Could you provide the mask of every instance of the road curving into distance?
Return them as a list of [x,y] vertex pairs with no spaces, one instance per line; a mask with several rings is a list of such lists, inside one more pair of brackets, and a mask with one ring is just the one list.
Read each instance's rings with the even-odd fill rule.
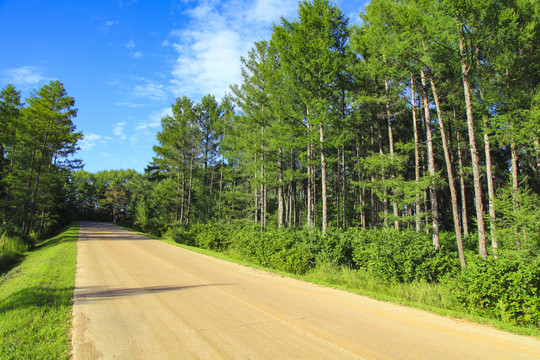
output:
[[72,339],[73,359],[413,359],[540,359],[540,340],[507,333],[489,327],[443,317],[419,310],[371,299],[346,292],[312,284],[213,258],[142,236],[105,223],[81,222],[79,236]]

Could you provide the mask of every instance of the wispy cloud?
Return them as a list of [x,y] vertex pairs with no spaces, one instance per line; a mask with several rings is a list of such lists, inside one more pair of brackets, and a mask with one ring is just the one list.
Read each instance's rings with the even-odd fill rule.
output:
[[160,84],[151,80],[146,79],[144,84],[137,85],[133,88],[132,95],[137,98],[147,98],[156,101],[162,101],[166,99],[167,95],[162,84]]
[[140,58],[144,55],[139,51],[135,51],[137,52],[132,53],[131,56],[136,59]]
[[93,148],[97,145],[103,144],[108,140],[110,140],[110,138],[101,136],[101,135],[96,134],[92,133],[86,133],[80,143],[79,142],[81,150],[89,150]]
[[99,25],[97,29],[99,33],[103,34],[104,35],[108,34],[113,26],[119,24],[119,21],[117,20],[109,20]]
[[152,129],[151,133],[155,133],[155,129],[158,129],[161,125],[161,120],[163,117],[172,115],[171,107],[167,107],[153,112],[149,115],[147,120],[141,122],[136,126],[135,130],[142,133],[149,134],[151,129]]
[[113,134],[117,136],[122,140],[124,140],[126,139],[126,135],[124,133],[125,128],[127,124],[127,122],[119,122],[113,125]]
[[[280,24],[282,16],[291,21],[297,17],[298,9],[298,0],[201,0],[193,2],[182,2],[184,6],[195,3],[182,13],[187,20],[185,26],[171,31],[168,39],[163,42],[162,46],[171,46],[176,53],[170,84],[171,91],[177,96],[186,95],[197,98],[209,93],[220,97],[229,92],[229,86],[241,82],[241,66],[240,57],[245,56],[255,42],[270,39],[273,23]],[[336,0],[343,13],[351,16],[351,23],[359,23],[358,15],[369,0],[362,0],[355,2]]]
[[43,67],[33,66],[23,66],[21,67],[8,69],[1,71],[2,78],[5,82],[12,83],[15,85],[32,85],[37,84],[48,79],[43,75],[44,71]]
[[176,96],[189,95],[197,97],[209,93],[220,97],[229,91],[229,85],[240,82],[240,57],[245,55],[255,42],[269,38],[272,22],[279,22],[280,16],[290,17],[295,14],[297,7],[297,0],[259,0],[254,2],[245,0],[233,0],[224,2],[215,0],[199,1],[196,6],[186,10],[185,14],[189,19],[186,27],[173,30],[170,34],[170,41],[165,41],[162,45],[173,47],[177,54],[172,73],[171,90]]
[[126,45],[126,47],[130,48],[134,48],[135,46],[135,42],[132,40],[130,40]]

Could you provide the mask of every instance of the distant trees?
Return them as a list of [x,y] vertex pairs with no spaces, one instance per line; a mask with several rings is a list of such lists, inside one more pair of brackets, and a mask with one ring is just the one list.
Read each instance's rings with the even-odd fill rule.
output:
[[19,92],[10,83],[1,91],[0,98],[0,207],[2,228],[9,228],[27,237],[33,230],[38,233],[46,232],[58,222],[60,215],[65,209],[65,193],[70,171],[78,166],[80,162],[71,158],[78,148],[77,144],[83,133],[77,132],[72,120],[77,114],[74,99],[68,95],[62,83],[58,81],[53,81],[31,94],[26,105],[22,103]]

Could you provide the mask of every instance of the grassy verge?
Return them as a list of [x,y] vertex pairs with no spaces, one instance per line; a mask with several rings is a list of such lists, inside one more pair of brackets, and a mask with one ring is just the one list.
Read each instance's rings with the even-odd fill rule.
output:
[[440,284],[434,284],[423,281],[418,281],[410,283],[383,283],[363,272],[345,267],[339,267],[329,264],[320,264],[304,275],[293,274],[261,266],[248,261],[238,252],[231,249],[221,252],[180,244],[169,238],[161,238],[143,233],[123,226],[124,229],[154,238],[179,247],[236,263],[322,285],[351,292],[379,300],[391,302],[432,312],[441,315],[487,325],[506,331],[522,335],[532,336],[540,338],[540,329],[533,327],[517,326],[495,319],[472,314],[468,312],[457,310],[457,304],[452,303],[451,298],[446,287]]
[[24,256],[24,253],[28,250],[29,246],[21,239],[16,237],[10,237],[5,232],[0,234],[0,276],[7,271],[20,262]]
[[73,292],[74,288],[78,230],[78,225],[74,224],[66,228],[58,235],[39,244],[35,250],[26,254],[20,264],[4,275],[0,279],[0,359],[69,359],[71,348],[69,341],[69,331],[71,324]]

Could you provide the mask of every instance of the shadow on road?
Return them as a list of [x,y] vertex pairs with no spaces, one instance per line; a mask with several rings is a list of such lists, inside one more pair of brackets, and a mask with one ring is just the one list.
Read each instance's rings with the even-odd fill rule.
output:
[[172,286],[154,286],[130,288],[120,288],[114,289],[98,287],[83,287],[75,288],[75,301],[85,302],[98,301],[102,299],[149,294],[184,290],[189,289],[202,287],[219,286],[227,286],[233,284],[202,284],[198,285]]

